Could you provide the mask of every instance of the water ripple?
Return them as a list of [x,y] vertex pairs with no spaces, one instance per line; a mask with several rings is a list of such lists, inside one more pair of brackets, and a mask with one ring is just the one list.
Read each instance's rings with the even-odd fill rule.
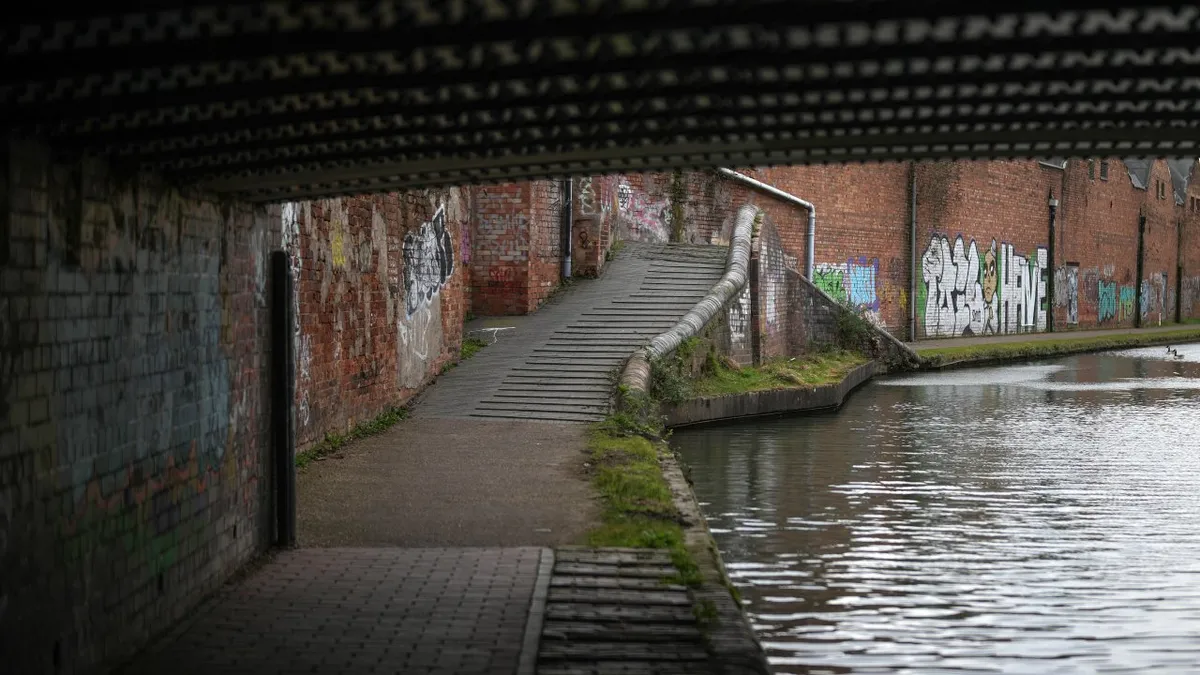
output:
[[781,673],[1200,673],[1200,396],[1200,346],[1178,346],[1185,359],[1168,358],[1156,348],[1077,357],[1041,365],[921,375],[867,385],[838,413],[681,432],[675,435],[734,583],[738,585],[775,668]]

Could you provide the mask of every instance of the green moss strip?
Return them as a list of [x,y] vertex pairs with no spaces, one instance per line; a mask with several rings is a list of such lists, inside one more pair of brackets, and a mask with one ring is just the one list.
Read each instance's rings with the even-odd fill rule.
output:
[[460,356],[460,360],[465,360],[471,358],[488,345],[488,343],[481,339],[476,337],[468,337],[463,340]]
[[373,419],[359,424],[345,434],[330,433],[326,435],[322,441],[306,450],[296,453],[295,464],[297,468],[303,469],[316,460],[338,451],[348,443],[354,440],[379,434],[395,425],[407,416],[407,409],[400,407],[396,407],[388,410]]
[[697,587],[702,581],[700,571],[687,550],[679,513],[660,466],[659,453],[670,451],[663,442],[632,433],[619,419],[610,418],[593,429],[589,439],[589,446],[593,483],[603,502],[601,523],[588,534],[588,545],[596,547],[622,547],[668,549],[678,574],[664,581]]
[[794,358],[773,360],[757,367],[738,367],[731,362],[717,361],[710,363],[703,375],[693,382],[692,389],[696,395],[707,396],[801,387],[811,387],[840,383],[851,370],[869,361],[866,357],[856,352],[840,350],[831,350]]
[[918,353],[927,364],[935,367],[950,364],[983,361],[1048,357],[1076,353],[1200,340],[1200,329],[1182,329],[1173,331],[1137,334],[1123,334],[1082,338],[1047,339],[941,348],[919,349]]

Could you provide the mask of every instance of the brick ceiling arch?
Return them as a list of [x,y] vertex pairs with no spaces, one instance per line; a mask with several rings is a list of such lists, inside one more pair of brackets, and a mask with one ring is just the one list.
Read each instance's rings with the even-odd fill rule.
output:
[[63,150],[100,154],[249,200],[260,201],[569,174],[709,166],[929,158],[981,158],[1081,155],[1195,155],[1200,123],[1200,9],[1195,4],[1010,0],[1004,3],[888,0],[496,0],[340,2],[209,2],[101,0],[70,4],[53,0],[4,9],[0,107],[4,128],[17,135],[43,136]]

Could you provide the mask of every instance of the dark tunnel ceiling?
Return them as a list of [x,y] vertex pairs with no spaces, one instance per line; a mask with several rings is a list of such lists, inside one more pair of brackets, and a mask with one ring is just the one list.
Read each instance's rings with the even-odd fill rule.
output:
[[24,2],[5,8],[0,94],[4,127],[17,136],[41,136],[63,150],[101,154],[251,200],[271,200],[472,182],[663,168],[923,158],[979,158],[1084,155],[1196,155],[1200,105],[1200,10],[1194,5],[1015,0],[993,6],[987,2],[643,0],[639,2],[538,1],[384,2],[225,2],[191,6],[166,0],[97,2]]

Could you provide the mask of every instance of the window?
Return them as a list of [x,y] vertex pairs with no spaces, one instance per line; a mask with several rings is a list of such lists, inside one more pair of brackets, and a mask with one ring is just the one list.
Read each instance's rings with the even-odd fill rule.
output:
[[1109,160],[1101,160],[1100,167],[1100,179],[1106,182],[1109,178]]
[[1095,180],[1095,164],[1094,160],[1090,159],[1088,161],[1088,178]]

